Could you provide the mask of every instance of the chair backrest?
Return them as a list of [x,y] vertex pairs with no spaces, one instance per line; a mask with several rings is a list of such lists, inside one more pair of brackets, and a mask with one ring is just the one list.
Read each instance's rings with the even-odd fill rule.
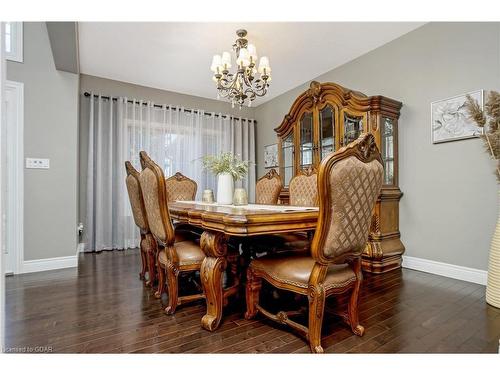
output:
[[144,232],[149,232],[149,228],[146,213],[139,180],[139,173],[128,160],[127,162],[126,160],[125,165],[127,175],[125,180],[130,202],[131,207],[135,224]]
[[279,175],[274,168],[272,169],[263,176],[257,180],[256,187],[256,193],[255,191],[256,200],[255,200],[257,204],[268,204],[272,205],[277,203],[282,186],[282,181]]
[[318,262],[323,264],[332,263],[345,263],[348,259],[360,256],[367,243],[373,210],[382,185],[383,173],[382,159],[372,134],[368,133],[362,135],[355,141],[326,157],[320,165],[318,177],[319,213],[318,224],[311,247],[312,256]]
[[167,201],[174,201],[178,200],[185,201],[190,201],[194,200],[196,195],[197,189],[197,183],[179,172],[176,173],[176,174],[166,179]]
[[170,217],[167,204],[167,194],[165,186],[165,178],[162,170],[143,150],[140,153],[143,169],[139,175],[140,187],[141,187],[149,228],[151,232],[157,240],[165,246],[171,246],[175,241],[174,229]]
[[302,170],[295,176],[291,180],[289,184],[289,200],[291,206],[300,206],[311,207],[319,205],[318,204],[317,170],[311,166],[310,167]]

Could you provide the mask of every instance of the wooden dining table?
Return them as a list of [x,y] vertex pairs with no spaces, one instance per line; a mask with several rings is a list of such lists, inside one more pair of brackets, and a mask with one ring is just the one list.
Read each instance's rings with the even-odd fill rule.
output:
[[318,207],[299,207],[279,205],[256,205],[252,204],[241,206],[223,205],[190,201],[175,201],[168,204],[169,212],[172,219],[203,229],[200,241],[200,246],[206,256],[202,264],[200,272],[201,280],[206,299],[207,310],[201,321],[202,327],[210,331],[217,330],[223,314],[223,305],[229,296],[236,293],[239,287],[238,283],[229,288],[223,289],[223,275],[228,264],[228,258],[236,256],[228,253],[228,242],[231,237],[248,238],[254,236],[312,230],[316,228],[318,213]]

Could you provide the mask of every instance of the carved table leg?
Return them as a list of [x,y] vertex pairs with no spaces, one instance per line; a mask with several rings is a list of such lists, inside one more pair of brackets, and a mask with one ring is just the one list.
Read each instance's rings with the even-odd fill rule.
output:
[[226,254],[227,256],[227,241],[226,237],[223,233],[204,231],[200,240],[200,245],[206,256],[201,266],[200,274],[203,288],[206,298],[207,312],[202,318],[201,323],[202,327],[209,331],[214,331],[218,326],[222,317],[223,303],[223,294],[222,277],[227,265]]

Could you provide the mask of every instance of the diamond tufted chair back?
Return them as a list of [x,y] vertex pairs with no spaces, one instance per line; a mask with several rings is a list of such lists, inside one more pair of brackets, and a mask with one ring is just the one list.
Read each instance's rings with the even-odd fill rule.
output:
[[293,177],[289,185],[290,205],[295,206],[313,207],[318,205],[317,174],[315,168],[311,166],[305,170],[301,170],[300,173]]
[[146,210],[146,214],[150,230],[154,237],[164,245],[169,246],[173,244],[175,240],[174,229],[170,217],[167,204],[167,195],[164,175],[162,170],[144,151],[140,151],[141,161],[143,169],[139,176],[140,186],[142,191],[144,203]]
[[179,172],[176,173],[176,174],[166,179],[167,198],[169,202],[172,201],[193,201],[195,198],[197,190],[197,183]]
[[283,186],[281,179],[279,175],[275,169],[271,169],[270,171],[260,178],[259,178],[256,184],[256,190],[255,194],[256,198],[255,202],[258,204],[265,204],[272,205],[277,204],[280,192]]
[[372,134],[366,133],[361,135],[358,139],[326,157],[321,163],[318,176],[319,212],[318,224],[311,248],[312,255],[318,263],[344,263],[351,258],[359,257],[367,243],[373,210],[382,185],[383,169],[381,156]]

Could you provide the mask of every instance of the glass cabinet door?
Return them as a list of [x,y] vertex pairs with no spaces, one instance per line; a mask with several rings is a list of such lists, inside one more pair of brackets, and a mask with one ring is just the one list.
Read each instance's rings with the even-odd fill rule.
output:
[[384,174],[384,185],[394,185],[394,127],[393,120],[389,118],[382,118],[381,135],[381,153],[384,164],[385,173]]
[[352,141],[356,140],[363,131],[363,116],[355,116],[344,113],[343,135],[342,144],[344,146],[348,145]]
[[290,181],[293,176],[294,172],[294,132],[292,131],[288,136],[283,139],[281,144],[282,150],[282,165],[281,172],[283,180],[285,186],[288,186]]
[[299,165],[301,169],[310,165],[313,163],[313,149],[314,145],[313,132],[313,117],[312,113],[305,113],[302,117],[299,124],[300,139],[299,140],[300,154]]
[[327,106],[319,112],[319,138],[320,158],[321,160],[327,155],[335,150],[335,120],[334,116],[335,112],[331,106]]

